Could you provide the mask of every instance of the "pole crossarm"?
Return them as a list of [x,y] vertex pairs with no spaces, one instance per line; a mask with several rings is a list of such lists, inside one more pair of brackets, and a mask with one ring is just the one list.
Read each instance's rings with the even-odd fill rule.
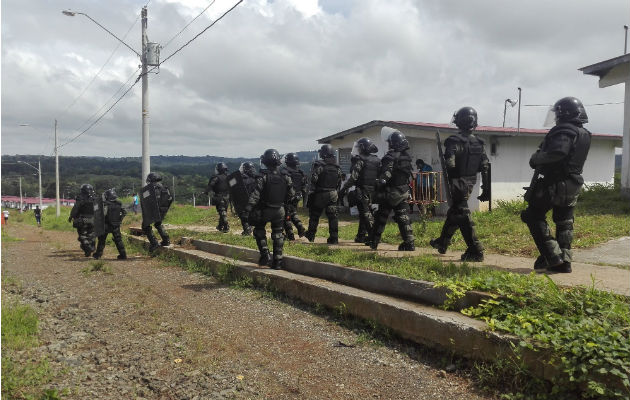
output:
[[65,10],[61,12],[67,16],[83,15],[89,19],[100,27],[120,42],[132,51],[139,57],[142,58],[142,56],[138,52],[125,42],[101,24],[88,15],[82,12],[78,12]]

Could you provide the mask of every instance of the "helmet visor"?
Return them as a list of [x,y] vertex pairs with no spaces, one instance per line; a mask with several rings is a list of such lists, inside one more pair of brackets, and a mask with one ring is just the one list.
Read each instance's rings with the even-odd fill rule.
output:
[[352,148],[351,152],[351,156],[358,156],[360,153],[359,144],[358,146],[358,141],[355,141]]
[[552,105],[548,110],[546,117],[543,124],[543,127],[548,128],[555,126],[556,122],[556,114],[555,109]]
[[392,133],[398,131],[398,130],[387,126],[383,126],[381,130],[381,140],[386,143],[387,143],[387,140]]

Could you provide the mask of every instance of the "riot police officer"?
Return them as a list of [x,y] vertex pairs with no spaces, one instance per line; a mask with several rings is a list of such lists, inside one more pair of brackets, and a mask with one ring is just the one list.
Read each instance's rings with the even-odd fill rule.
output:
[[250,223],[254,225],[254,235],[260,254],[259,265],[268,265],[271,257],[267,243],[265,227],[267,222],[271,222],[271,237],[273,245],[273,257],[271,268],[276,269],[282,268],[282,257],[284,240],[283,229],[283,223],[285,212],[283,206],[296,196],[292,186],[291,178],[286,174],[281,173],[278,168],[281,163],[281,157],[276,149],[267,149],[261,157],[261,161],[266,168],[261,169],[261,175],[257,178],[255,187],[249,199],[246,209]]
[[[256,180],[258,176],[256,172],[254,164],[251,162],[245,162],[241,164],[239,169],[245,188],[247,192],[248,196],[252,194],[256,186]],[[252,228],[248,222],[248,218],[247,213],[243,212],[239,216],[243,229],[242,235],[245,236],[252,234]]]
[[[147,185],[142,188],[141,202],[142,214],[142,231],[147,237],[150,243],[149,251],[153,251],[160,246],[170,246],[170,239],[168,234],[164,228],[162,223],[173,201],[173,199],[168,188],[161,183],[162,177],[157,173],[152,172],[147,175],[146,181]],[[159,244],[153,233],[151,225],[153,223],[162,240]]]
[[227,212],[229,201],[229,188],[227,172],[228,172],[228,168],[226,164],[220,161],[215,168],[215,174],[210,179],[205,193],[208,194],[212,191],[212,197],[211,201],[215,205],[217,213],[219,216],[219,223],[216,229],[221,232],[225,233],[229,232],[229,226],[227,216]]
[[441,255],[445,253],[455,232],[459,228],[468,248],[461,256],[461,261],[484,261],[483,247],[477,238],[468,203],[469,198],[477,179],[477,173],[481,172],[482,182],[482,194],[477,198],[481,201],[489,201],[489,192],[488,159],[485,152],[483,140],[472,133],[477,126],[477,114],[473,107],[461,107],[453,116],[452,122],[459,128],[458,134],[449,136],[444,142],[444,156],[449,180],[448,184],[451,194],[452,203],[449,207],[440,237],[431,240],[430,245],[438,250]]
[[81,248],[84,252],[86,257],[89,257],[95,249],[94,222],[94,208],[95,196],[93,188],[90,184],[83,184],[80,189],[80,192],[70,213],[68,222],[73,222],[73,227],[77,229],[78,239]]
[[304,235],[310,242],[314,241],[320,217],[323,211],[325,210],[329,226],[329,236],[326,243],[333,244],[338,244],[338,211],[337,207],[338,197],[338,193],[342,180],[342,172],[340,167],[336,162],[335,152],[330,144],[323,144],[318,152],[320,159],[314,162],[312,168],[310,182],[310,193],[308,197],[307,204],[309,211],[309,220],[308,229]]
[[126,252],[122,238],[120,227],[121,223],[127,212],[123,207],[121,202],[117,197],[116,191],[112,188],[104,192],[102,201],[104,233],[98,236],[98,242],[96,250],[93,255],[93,258],[98,259],[103,255],[103,251],[106,243],[107,235],[111,232],[114,243],[119,253],[117,258],[122,260],[127,258]]
[[359,213],[359,225],[357,234],[354,240],[357,243],[365,243],[368,235],[372,230],[374,223],[374,218],[372,210],[372,203],[374,195],[376,183],[381,165],[379,158],[374,154],[379,150],[369,138],[364,137],[355,142],[352,152],[352,163],[350,171],[350,176],[343,186],[338,197],[343,199],[351,187],[355,185],[355,194],[357,206]]
[[306,230],[297,213],[298,202],[306,197],[307,179],[304,173],[300,168],[300,163],[298,155],[295,153],[287,153],[284,158],[284,168],[282,168],[282,172],[287,174],[291,178],[293,190],[295,191],[296,197],[289,202],[285,204],[285,212],[284,227],[286,238],[291,241],[296,239],[295,238],[292,227],[292,223],[296,226],[299,236],[302,237]]
[[[575,97],[566,97],[557,101],[549,112],[555,117],[555,126],[549,130],[539,148],[531,157],[529,163],[535,172],[532,182],[525,195],[528,206],[521,214],[521,219],[528,227],[540,254],[534,265],[535,270],[545,269],[550,272],[570,273],[572,257],[571,245],[573,236],[574,208],[577,202],[578,194],[584,182],[582,175],[583,167],[589,151],[591,140],[591,133],[582,126],[589,121],[582,102]],[[546,220],[546,213],[552,209],[552,218],[556,225],[556,238],[552,236]]]
[[415,250],[413,231],[408,214],[409,182],[412,175],[412,157],[408,154],[409,144],[404,134],[396,129],[388,135],[387,140],[389,150],[382,159],[377,184],[377,200],[379,207],[374,219],[374,225],[365,244],[376,250],[392,209],[394,213],[394,219],[397,223],[403,242],[399,245],[398,250],[405,251],[411,251]]

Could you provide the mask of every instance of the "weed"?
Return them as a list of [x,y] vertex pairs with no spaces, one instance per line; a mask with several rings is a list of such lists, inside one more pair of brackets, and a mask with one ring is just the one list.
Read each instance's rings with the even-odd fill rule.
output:
[[102,272],[105,274],[111,274],[113,273],[110,266],[104,261],[102,260],[94,260],[89,263],[89,266],[82,269],[81,272],[85,274],[89,274],[95,272]]

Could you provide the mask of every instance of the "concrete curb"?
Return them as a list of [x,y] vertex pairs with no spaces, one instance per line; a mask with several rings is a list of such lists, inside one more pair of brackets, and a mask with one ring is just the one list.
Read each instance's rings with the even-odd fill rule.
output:
[[[487,326],[484,322],[472,319],[454,311],[445,311],[437,308],[352,287],[309,276],[299,275],[286,270],[275,270],[261,267],[244,259],[251,252],[225,248],[225,252],[244,256],[237,259],[221,255],[211,254],[203,250],[169,247],[159,248],[156,252],[169,254],[202,264],[213,275],[230,275],[232,279],[245,278],[251,279],[254,285],[278,292],[312,305],[322,305],[359,318],[374,321],[390,329],[399,336],[417,343],[445,350],[457,355],[474,360],[493,361],[499,359],[517,359],[513,349],[519,347],[519,339],[513,336],[500,334],[486,330]],[[526,364],[533,375],[549,380],[558,373],[558,369],[549,363],[550,355],[545,351],[536,351],[521,347],[522,352],[520,360]],[[129,236],[129,242],[147,246],[148,242],[143,238]]]

